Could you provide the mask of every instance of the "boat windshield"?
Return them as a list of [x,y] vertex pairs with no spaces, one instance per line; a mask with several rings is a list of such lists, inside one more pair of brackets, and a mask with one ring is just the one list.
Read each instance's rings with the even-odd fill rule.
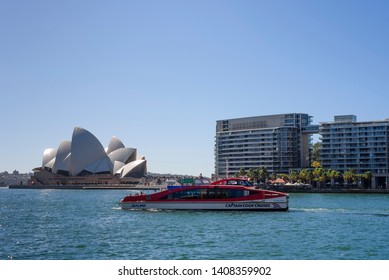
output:
[[254,185],[250,182],[246,180],[232,179],[234,180],[228,180],[226,181],[226,185],[237,185],[248,186],[252,186]]

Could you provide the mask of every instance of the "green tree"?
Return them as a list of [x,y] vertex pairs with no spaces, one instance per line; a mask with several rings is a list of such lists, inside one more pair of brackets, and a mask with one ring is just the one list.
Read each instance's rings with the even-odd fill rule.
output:
[[260,167],[258,170],[258,174],[260,182],[261,182],[265,183],[267,180],[269,176],[269,172],[267,171],[266,167]]
[[326,183],[328,179],[327,174],[326,172],[322,172],[318,179],[317,180],[320,184],[320,186],[325,186]]
[[313,144],[312,159],[314,161],[320,162],[320,156],[321,142],[317,142]]
[[341,173],[335,170],[328,170],[327,173],[328,178],[330,178],[331,182],[331,187],[334,188],[335,182],[337,179],[341,178]]
[[252,181],[254,180],[255,176],[254,169],[252,168],[250,168],[247,173],[246,176]]
[[305,170],[301,170],[299,176],[304,183],[307,183],[311,185],[311,183],[314,178],[314,177],[311,170],[307,169],[303,169]]
[[318,161],[313,161],[311,165],[311,167],[316,168],[321,168],[321,163]]
[[259,169],[254,169],[253,176],[254,174],[254,182],[257,183],[258,183],[259,179]]
[[240,169],[238,173],[238,177],[242,177],[246,176],[246,172],[244,168],[240,168]]
[[292,182],[293,183],[297,182],[299,178],[299,174],[295,171],[291,171],[293,172],[290,172],[289,177]]
[[320,188],[322,182],[326,176],[324,177],[323,177],[325,172],[323,168],[319,167],[317,167],[317,169],[316,167],[312,173],[314,178],[314,180],[317,184],[317,187]]
[[344,171],[343,178],[344,180],[347,187],[348,187],[348,186],[350,182],[354,182],[356,179],[356,175],[354,170],[351,169],[349,170],[345,172]]

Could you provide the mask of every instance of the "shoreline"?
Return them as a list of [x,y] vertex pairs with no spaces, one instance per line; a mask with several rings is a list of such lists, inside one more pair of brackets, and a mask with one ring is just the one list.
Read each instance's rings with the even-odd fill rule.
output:
[[346,194],[389,194],[389,189],[302,189],[274,188],[270,188],[270,190],[278,191],[288,193],[317,193]]
[[[2,186],[2,188],[17,189],[22,189],[26,190],[33,189],[42,189],[65,190],[159,190],[167,186],[135,186],[113,185],[42,185],[38,186],[20,185],[11,185],[9,186]],[[265,189],[287,193],[330,193],[337,194],[335,193],[344,194],[389,194],[389,189],[332,189],[328,188],[318,189],[308,189],[288,187],[273,186],[269,186],[263,189]]]

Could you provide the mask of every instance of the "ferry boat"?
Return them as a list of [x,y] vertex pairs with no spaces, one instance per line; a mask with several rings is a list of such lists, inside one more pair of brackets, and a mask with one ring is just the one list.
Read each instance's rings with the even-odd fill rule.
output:
[[227,178],[204,185],[180,186],[175,186],[162,191],[150,194],[140,194],[125,196],[119,203],[122,209],[161,209],[184,210],[250,210],[263,211],[267,210],[276,211],[288,211],[288,194],[269,190],[257,189],[247,180],[239,178]]

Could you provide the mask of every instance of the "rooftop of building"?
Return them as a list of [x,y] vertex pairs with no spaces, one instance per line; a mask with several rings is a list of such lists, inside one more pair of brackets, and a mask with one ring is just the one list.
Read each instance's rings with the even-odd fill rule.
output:
[[253,119],[263,119],[275,117],[279,117],[293,115],[305,115],[309,117],[310,118],[312,118],[313,117],[306,113],[298,113],[294,112],[296,113],[285,113],[279,114],[265,115],[246,117],[241,117],[237,118],[225,119],[217,120],[217,122],[228,121],[241,121]]
[[340,124],[338,125],[345,124],[365,125],[372,125],[370,124],[380,123],[389,124],[389,118],[388,118],[381,120],[360,121],[357,121],[357,116],[355,115],[336,115],[338,116],[334,116],[334,120],[333,121],[325,122],[320,122],[320,125],[327,125]]

